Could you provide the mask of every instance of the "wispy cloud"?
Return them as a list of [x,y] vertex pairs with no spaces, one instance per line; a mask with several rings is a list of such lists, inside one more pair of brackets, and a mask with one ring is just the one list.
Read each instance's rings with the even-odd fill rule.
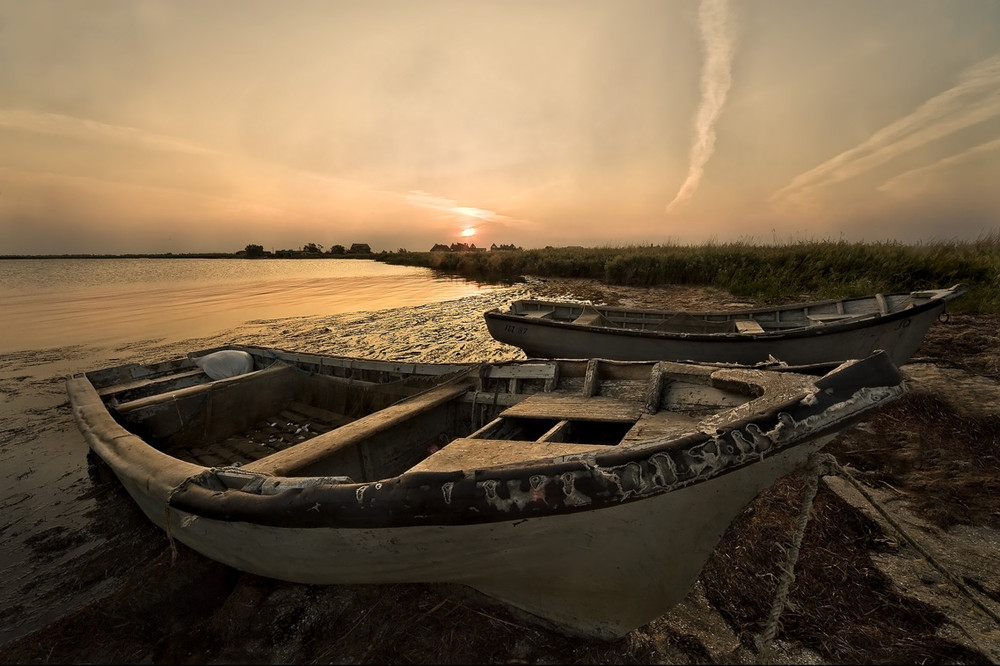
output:
[[972,147],[962,152],[938,161],[932,164],[909,170],[888,180],[879,187],[879,191],[898,196],[906,196],[912,194],[919,194],[921,190],[921,185],[929,179],[933,179],[941,172],[978,158],[983,155],[993,152],[1000,152],[1000,138]]
[[735,49],[735,33],[732,16],[726,0],[702,0],[699,9],[699,20],[701,36],[705,51],[705,57],[700,84],[701,98],[696,117],[688,174],[678,193],[665,209],[668,214],[678,205],[691,198],[698,188],[704,171],[704,167],[714,152],[716,136],[714,126],[723,106],[731,84],[732,61]]
[[452,211],[462,215],[488,221],[496,219],[498,217],[495,212],[488,210],[464,206],[452,207]]
[[978,123],[1000,116],[1000,54],[982,61],[963,72],[955,86],[931,98],[910,114],[886,126],[861,144],[794,178],[791,183],[774,194],[769,200],[776,205],[807,203],[821,189],[861,174],[883,164],[903,154]]
[[198,144],[179,138],[152,132],[140,128],[106,123],[89,119],[46,112],[38,112],[21,109],[0,109],[0,127],[27,132],[91,141],[112,141],[124,144],[136,144],[160,150],[196,154],[215,154],[215,151]]
[[495,223],[505,227],[521,228],[535,226],[531,221],[503,215],[491,210],[474,207],[462,206],[454,200],[433,195],[424,191],[414,190],[403,195],[406,203],[423,208],[438,211],[446,216],[453,217],[457,222],[464,223],[470,222],[472,218],[485,222]]
[[192,165],[187,174],[200,173],[204,175],[199,188],[192,188],[185,182],[146,176],[138,179],[124,178],[119,174],[93,173],[58,173],[58,169],[4,170],[9,173],[32,174],[50,184],[61,183],[74,192],[85,186],[102,191],[184,193],[194,201],[214,201],[220,207],[244,209],[250,202],[261,212],[270,212],[284,219],[295,219],[349,203],[362,208],[374,207],[401,211],[411,207],[438,212],[438,218],[466,228],[470,223],[495,225],[507,228],[529,228],[535,226],[531,221],[504,215],[488,209],[461,205],[458,201],[419,191],[404,192],[380,189],[362,181],[331,176],[324,173],[225,154],[183,138],[151,132],[142,128],[113,124],[67,115],[21,109],[0,108],[0,129],[84,141],[100,146],[106,145],[137,146],[159,151],[211,157],[209,162]]

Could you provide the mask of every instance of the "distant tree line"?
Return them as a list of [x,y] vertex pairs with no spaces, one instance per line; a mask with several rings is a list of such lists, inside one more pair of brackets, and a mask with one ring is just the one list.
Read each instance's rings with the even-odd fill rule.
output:
[[369,245],[365,243],[356,243],[347,248],[340,244],[333,245],[325,251],[323,245],[311,242],[306,244],[300,249],[284,249],[267,252],[261,244],[249,244],[241,251],[235,254],[249,258],[255,258],[274,257],[278,258],[320,256],[344,256],[371,255],[372,251]]
[[[303,245],[301,249],[286,249],[267,251],[262,244],[248,244],[243,250],[236,253],[237,256],[249,258],[262,258],[266,257],[277,258],[335,256],[366,256],[374,254],[367,243],[354,243],[348,248],[340,244],[335,244],[325,250],[322,244],[311,242]],[[450,245],[442,244],[434,244],[430,252],[483,252],[522,251],[523,248],[510,244],[493,244],[488,248],[480,248],[473,244],[457,242]],[[398,248],[396,254],[407,254],[408,250],[404,248]],[[390,254],[382,250],[382,254]]]

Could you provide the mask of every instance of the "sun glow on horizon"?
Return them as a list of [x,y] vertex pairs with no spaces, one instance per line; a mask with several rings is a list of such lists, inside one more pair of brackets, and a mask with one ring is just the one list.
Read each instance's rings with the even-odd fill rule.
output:
[[471,237],[477,233],[477,229],[472,227],[462,229],[461,236],[466,237]]

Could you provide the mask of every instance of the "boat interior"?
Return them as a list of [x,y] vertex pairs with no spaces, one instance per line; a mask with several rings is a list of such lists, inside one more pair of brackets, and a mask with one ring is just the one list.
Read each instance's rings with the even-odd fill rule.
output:
[[[673,438],[697,430],[700,419],[760,396],[764,391],[755,373],[665,362],[576,361],[556,360],[474,365],[430,366],[346,367],[305,354],[287,354],[280,360],[257,354],[252,372],[213,380],[188,359],[142,369],[138,366],[87,375],[119,423],[149,444],[174,457],[208,467],[240,466],[247,471],[286,477],[335,477],[361,483],[388,478],[410,471],[443,471],[516,463],[559,456],[583,455],[605,449]],[[803,376],[787,374],[788,390],[803,390]]]
[[736,333],[749,335],[837,323],[847,323],[869,319],[908,309],[929,299],[924,291],[908,294],[876,295],[864,298],[825,301],[797,306],[747,311],[719,312],[682,312],[621,308],[578,303],[566,303],[526,299],[513,302],[510,309],[511,314],[535,320],[545,320],[589,326],[682,333]]

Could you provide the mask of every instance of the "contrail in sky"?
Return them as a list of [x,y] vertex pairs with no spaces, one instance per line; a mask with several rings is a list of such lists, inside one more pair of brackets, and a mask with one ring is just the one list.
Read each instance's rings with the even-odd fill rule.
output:
[[682,202],[690,198],[698,188],[705,165],[713,153],[716,136],[714,126],[725,100],[731,84],[731,68],[735,42],[731,16],[726,0],[702,0],[699,9],[700,32],[706,55],[701,78],[701,101],[697,112],[693,142],[691,149],[688,176],[673,200],[667,205],[665,212],[669,212]]
[[1000,56],[993,56],[967,69],[961,76],[957,85],[931,98],[911,113],[889,124],[874,134],[866,141],[834,157],[814,168],[794,178],[791,183],[773,195],[770,200],[776,204],[806,201],[813,192],[877,167],[904,153],[921,147],[948,135],[980,123],[1000,116]]
[[936,172],[943,171],[955,166],[993,152],[1000,153],[1000,138],[971,147],[962,152],[940,160],[931,164],[907,171],[888,180],[876,189],[881,192],[885,192],[890,194],[899,193],[905,194],[916,189],[922,179],[935,177]]

